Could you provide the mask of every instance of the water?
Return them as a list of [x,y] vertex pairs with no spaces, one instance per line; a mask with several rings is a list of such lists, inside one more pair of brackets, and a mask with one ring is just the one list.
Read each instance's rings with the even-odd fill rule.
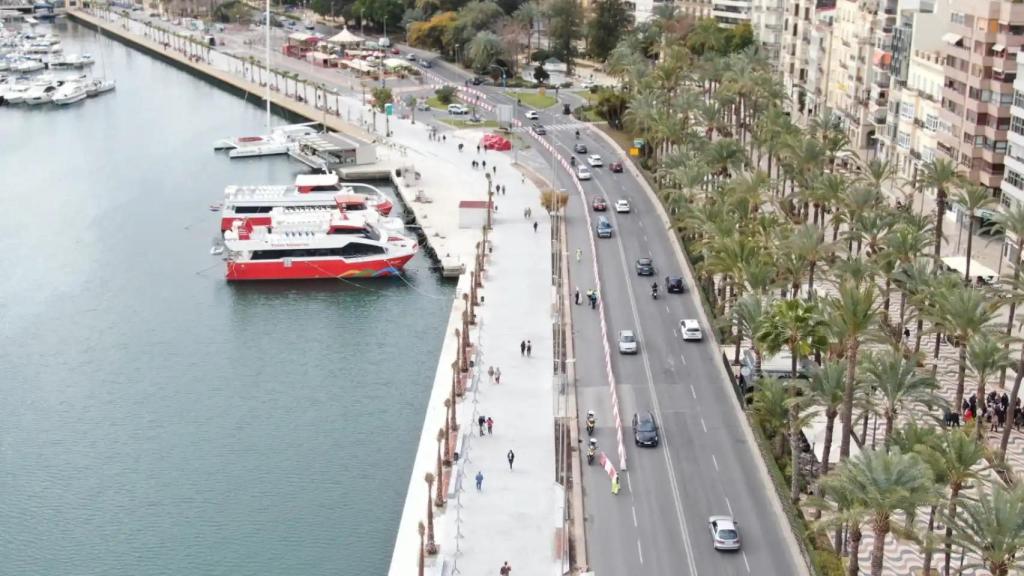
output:
[[208,254],[219,216],[207,209],[229,183],[288,183],[301,167],[285,158],[232,161],[210,150],[214,139],[262,132],[262,110],[170,66],[79,26],[57,24],[67,46],[97,56],[94,74],[116,78],[117,90],[66,109],[0,108],[0,267],[0,467],[0,575],[379,575],[386,571],[452,294],[419,255],[408,267],[408,280],[347,283],[336,281],[233,285],[223,282],[223,262]]

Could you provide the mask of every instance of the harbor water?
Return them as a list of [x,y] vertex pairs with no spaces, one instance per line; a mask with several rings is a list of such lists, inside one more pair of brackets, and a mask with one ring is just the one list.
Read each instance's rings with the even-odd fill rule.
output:
[[52,29],[63,37],[65,51],[92,53],[98,62],[90,73],[117,79],[116,91],[67,107],[0,107],[0,266],[0,485],[0,575],[372,575],[386,572],[453,292],[421,253],[409,264],[405,280],[228,284],[223,280],[224,262],[208,252],[218,229],[218,214],[209,210],[228,184],[289,183],[302,167],[284,157],[231,161],[211,149],[216,138],[265,132],[262,109],[187,73],[73,23],[59,22]]

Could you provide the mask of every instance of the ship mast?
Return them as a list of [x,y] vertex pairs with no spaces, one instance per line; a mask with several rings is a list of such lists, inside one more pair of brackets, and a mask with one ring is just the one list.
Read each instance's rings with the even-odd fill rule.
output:
[[270,9],[271,5],[271,0],[266,0],[265,42],[265,48],[266,52],[265,56],[266,74],[265,78],[266,86],[265,92],[266,110],[266,121],[267,133],[270,134],[271,128],[271,110],[270,87],[270,41],[271,13]]

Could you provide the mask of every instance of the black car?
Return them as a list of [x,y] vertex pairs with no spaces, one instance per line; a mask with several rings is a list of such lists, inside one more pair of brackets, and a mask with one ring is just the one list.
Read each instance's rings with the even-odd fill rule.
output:
[[659,443],[658,427],[653,416],[649,411],[642,413],[635,413],[632,422],[632,427],[636,446],[656,447]]
[[636,273],[640,276],[654,276],[655,270],[652,259],[646,257],[637,259],[636,264]]
[[562,114],[565,115],[570,115],[571,113],[571,108],[570,104],[566,103],[564,105],[563,103]]
[[683,293],[685,289],[682,277],[666,277],[665,279],[666,291],[669,293]]
[[580,143],[576,143],[574,147],[574,152],[578,154],[585,154],[589,151],[586,145]]
[[471,82],[474,86],[478,86],[484,83],[485,80],[482,77],[476,76],[472,78]]

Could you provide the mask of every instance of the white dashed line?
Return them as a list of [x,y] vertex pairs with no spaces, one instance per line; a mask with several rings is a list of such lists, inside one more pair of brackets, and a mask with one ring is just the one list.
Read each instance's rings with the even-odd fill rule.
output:
[[634,506],[632,509],[632,513],[633,517],[634,527],[638,527],[638,524],[636,510]]
[[701,420],[702,427],[705,433],[707,433],[707,428],[704,420],[701,416],[700,422]]
[[[681,353],[680,356],[681,359],[683,364],[685,365],[686,364],[685,355],[684,357]],[[691,388],[692,390],[692,386],[691,384]]]
[[716,456],[713,454],[712,456],[713,462],[716,472],[719,471],[719,465],[718,465]]
[[[666,303],[665,308],[666,312],[669,313],[671,312],[670,308]],[[673,330],[673,334],[675,334],[674,328]]]
[[631,494],[632,492],[631,481],[629,473],[628,474],[628,470],[626,475],[627,487]]
[[695,400],[696,398],[696,393],[694,388],[692,384],[690,386],[692,395]]
[[731,506],[731,504],[728,498],[726,496],[725,499],[727,506],[729,510],[730,516],[734,515],[733,510]]
[[750,568],[745,552],[741,552],[748,573],[752,572],[751,571]]
[[640,560],[641,565],[642,564],[644,563],[642,549],[641,544],[639,540],[637,540],[638,555]]

